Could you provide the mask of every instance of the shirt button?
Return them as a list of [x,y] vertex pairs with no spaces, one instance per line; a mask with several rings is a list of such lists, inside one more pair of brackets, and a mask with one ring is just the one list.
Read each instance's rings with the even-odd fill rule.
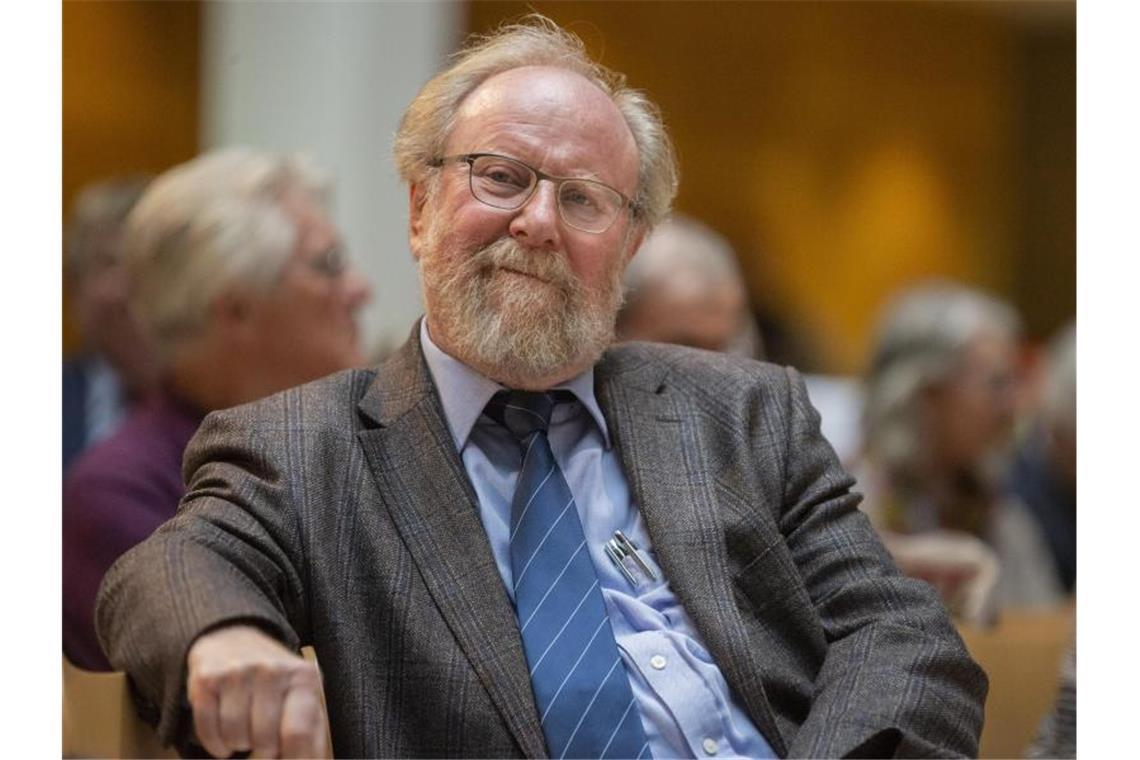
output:
[[718,750],[718,742],[711,738],[705,737],[702,742],[702,746],[705,752],[709,755],[715,755]]
[[654,669],[661,670],[666,667],[667,661],[665,657],[661,655],[654,655],[650,660],[650,664]]

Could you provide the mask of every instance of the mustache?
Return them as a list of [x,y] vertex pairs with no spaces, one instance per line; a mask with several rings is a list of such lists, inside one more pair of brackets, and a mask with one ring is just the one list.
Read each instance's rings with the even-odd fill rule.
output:
[[489,275],[494,269],[510,269],[536,278],[569,292],[576,292],[581,285],[570,268],[564,256],[556,252],[537,254],[524,248],[511,238],[504,237],[489,245],[477,250],[471,257],[471,264],[481,273]]

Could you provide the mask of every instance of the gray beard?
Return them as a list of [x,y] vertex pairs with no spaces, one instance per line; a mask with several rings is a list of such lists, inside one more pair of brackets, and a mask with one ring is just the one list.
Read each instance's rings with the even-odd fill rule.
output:
[[[420,261],[420,276],[432,324],[445,334],[450,348],[464,362],[495,379],[515,387],[533,386],[570,368],[595,362],[613,339],[615,319],[623,297],[620,265],[615,267],[604,290],[590,294],[570,269],[565,257],[557,253],[536,254],[527,251],[508,236],[471,252],[442,254],[437,236],[433,234]],[[532,275],[535,279],[503,270],[507,269]]]

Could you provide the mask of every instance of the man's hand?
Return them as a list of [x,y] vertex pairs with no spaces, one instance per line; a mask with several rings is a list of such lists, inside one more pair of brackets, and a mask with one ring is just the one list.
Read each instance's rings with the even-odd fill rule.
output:
[[197,735],[203,747],[215,757],[229,757],[233,752],[252,751],[254,757],[328,758],[326,718],[322,706],[320,677],[316,665],[303,659],[255,627],[244,625],[234,625],[211,631],[195,641],[188,653],[188,697],[192,707]]

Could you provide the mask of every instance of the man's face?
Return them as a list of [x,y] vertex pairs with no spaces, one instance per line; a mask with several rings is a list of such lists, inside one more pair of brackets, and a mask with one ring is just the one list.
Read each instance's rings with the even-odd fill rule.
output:
[[743,288],[732,282],[708,282],[682,268],[674,281],[655,282],[648,286],[651,290],[640,296],[639,300],[629,306],[630,311],[623,321],[622,338],[626,340],[644,340],[671,343],[716,351],[730,351],[734,341],[746,329],[746,320],[750,318],[747,301]]
[[356,317],[357,310],[370,299],[370,290],[366,282],[341,257],[339,235],[323,210],[309,199],[298,194],[286,196],[283,205],[296,225],[298,234],[291,258],[285,265],[279,282],[270,293],[253,301],[249,333],[253,339],[251,349],[258,352],[269,382],[277,388],[289,387],[352,366],[359,366],[365,361],[360,349]]
[[1016,345],[1012,339],[996,332],[986,331],[974,338],[964,351],[958,369],[948,381],[933,390],[935,450],[942,461],[956,467],[971,466],[1008,444],[1014,423],[1016,382]]
[[[554,183],[541,180],[528,201],[519,209],[505,210],[486,205],[470,194],[467,165],[455,162],[445,164],[431,193],[424,187],[413,188],[411,245],[420,263],[430,334],[445,351],[496,380],[518,388],[544,388],[590,367],[612,339],[614,318],[621,299],[620,273],[640,242],[641,232],[624,209],[610,229],[596,235],[570,227],[560,217]],[[493,153],[515,158],[549,175],[595,179],[633,198],[637,191],[638,153],[631,132],[609,98],[583,77],[560,69],[527,66],[494,76],[470,94],[461,106],[444,154]]]

